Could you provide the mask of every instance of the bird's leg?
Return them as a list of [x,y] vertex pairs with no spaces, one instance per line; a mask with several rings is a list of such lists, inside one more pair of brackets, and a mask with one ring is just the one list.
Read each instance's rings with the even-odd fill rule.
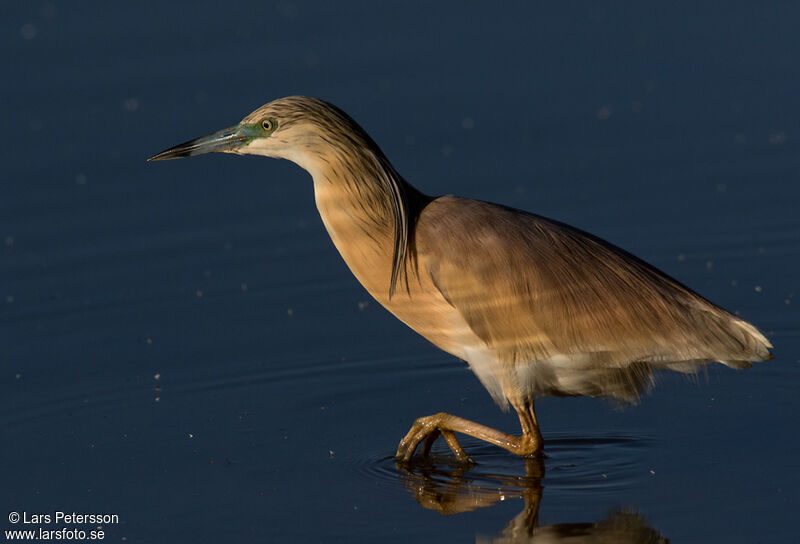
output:
[[541,433],[535,413],[533,398],[519,402],[513,402],[511,403],[517,412],[521,424],[522,432],[520,439],[523,443],[521,447],[526,452],[519,454],[528,457],[532,457],[540,453],[543,448],[543,441]]
[[520,417],[522,436],[514,436],[445,412],[419,418],[415,421],[408,433],[400,442],[396,455],[399,460],[409,461],[419,445],[424,441],[422,454],[427,455],[433,442],[442,435],[459,461],[470,462],[469,457],[460,445],[454,433],[457,432],[475,437],[503,448],[515,454],[531,458],[541,452],[542,440],[535,414],[532,400],[526,400],[519,403],[511,402]]

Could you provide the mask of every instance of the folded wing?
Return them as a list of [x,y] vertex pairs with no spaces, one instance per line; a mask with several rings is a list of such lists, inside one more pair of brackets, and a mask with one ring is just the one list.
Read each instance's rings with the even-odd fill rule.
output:
[[771,358],[769,342],[755,327],[713,304],[633,255],[578,229],[531,214],[483,202],[443,196],[428,205],[417,220],[416,235],[419,261],[448,302],[455,307],[484,344],[480,357],[494,359],[493,376],[479,376],[499,402],[497,384],[505,396],[535,394],[611,396],[633,401],[649,382],[652,368],[660,368],[688,372],[705,362],[718,361],[738,369]]

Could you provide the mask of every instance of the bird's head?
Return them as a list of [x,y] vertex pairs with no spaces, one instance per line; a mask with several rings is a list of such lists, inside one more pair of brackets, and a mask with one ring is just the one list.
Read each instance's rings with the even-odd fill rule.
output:
[[354,149],[377,149],[374,143],[355,121],[337,107],[318,99],[300,96],[293,96],[276,100],[257,109],[248,115],[238,124],[206,136],[183,143],[156,154],[148,160],[153,161],[175,159],[215,152],[242,154],[252,154],[291,160],[313,174],[320,160],[331,153],[346,151],[352,153]]

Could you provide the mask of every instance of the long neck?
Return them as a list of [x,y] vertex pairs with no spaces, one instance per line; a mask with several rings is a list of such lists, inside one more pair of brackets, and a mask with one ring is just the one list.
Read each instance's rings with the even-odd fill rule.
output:
[[314,175],[315,191],[321,185],[326,186],[327,194],[335,196],[342,206],[348,207],[352,220],[367,229],[380,231],[393,229],[399,213],[402,213],[402,206],[396,204],[402,199],[402,192],[407,184],[394,170],[384,157],[367,150],[341,152],[334,148],[322,156],[326,166]]
[[336,147],[330,147],[318,154],[308,169],[314,180],[316,202],[324,223],[336,246],[353,272],[365,284],[366,268],[384,270],[386,291],[391,297],[402,275],[407,273],[407,259],[413,251],[413,228],[418,211],[427,198],[403,180],[380,151],[352,147],[344,151]]

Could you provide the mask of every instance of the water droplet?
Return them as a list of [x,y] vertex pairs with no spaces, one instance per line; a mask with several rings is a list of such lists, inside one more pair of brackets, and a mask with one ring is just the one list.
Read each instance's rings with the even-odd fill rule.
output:
[[37,34],[37,30],[35,26],[31,24],[24,24],[20,30],[20,34],[23,39],[27,40],[31,40],[35,38]]
[[612,109],[608,106],[602,106],[595,111],[595,117],[599,120],[606,120],[610,118],[612,114]]
[[785,143],[787,139],[786,133],[782,131],[778,131],[770,134],[769,137],[769,143],[773,145],[779,145]]

